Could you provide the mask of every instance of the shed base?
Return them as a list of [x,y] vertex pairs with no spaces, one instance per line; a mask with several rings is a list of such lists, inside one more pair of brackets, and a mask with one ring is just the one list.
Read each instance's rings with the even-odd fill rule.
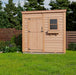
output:
[[66,54],[63,52],[23,52],[23,54]]

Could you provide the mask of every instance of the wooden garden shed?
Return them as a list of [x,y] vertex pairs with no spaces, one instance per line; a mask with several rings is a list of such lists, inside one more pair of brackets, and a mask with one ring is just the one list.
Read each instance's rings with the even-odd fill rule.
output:
[[27,54],[27,52],[34,53],[65,53],[66,51],[66,10],[44,10],[42,11],[23,11],[22,14],[22,52],[26,52]]

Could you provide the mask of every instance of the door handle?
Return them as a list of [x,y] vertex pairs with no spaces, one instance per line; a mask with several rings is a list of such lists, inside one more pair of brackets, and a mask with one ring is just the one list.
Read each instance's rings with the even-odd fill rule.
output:
[[28,32],[30,32],[29,30]]
[[41,27],[41,32],[43,32],[43,27]]

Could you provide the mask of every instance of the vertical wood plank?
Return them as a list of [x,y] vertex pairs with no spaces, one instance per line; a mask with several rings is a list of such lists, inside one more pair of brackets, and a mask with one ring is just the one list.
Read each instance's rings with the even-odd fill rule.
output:
[[63,45],[64,49],[64,54],[66,51],[66,13],[64,11],[64,47]]
[[27,43],[27,47],[29,52],[29,35],[30,27],[29,29],[30,24],[29,26],[30,20],[30,18],[28,18],[28,29],[27,33],[28,31],[28,36],[27,41],[28,39]]
[[26,52],[25,51],[24,39],[25,36],[24,35],[25,31],[24,33],[24,14],[22,14],[22,52]]
[[42,18],[43,30],[43,52],[45,52],[45,35],[44,26],[45,28],[44,23],[44,14],[42,14]]

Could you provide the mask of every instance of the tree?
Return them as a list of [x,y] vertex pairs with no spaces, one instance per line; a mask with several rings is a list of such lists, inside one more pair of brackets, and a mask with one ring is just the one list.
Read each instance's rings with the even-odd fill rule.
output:
[[0,0],[0,12],[2,9],[2,2]]
[[20,2],[20,0],[18,2],[17,13],[19,24],[20,24],[19,29],[22,29],[22,15],[21,11],[24,11],[23,7],[21,7]]
[[9,22],[7,18],[7,16],[5,12],[1,11],[0,12],[0,28],[8,28]]
[[13,0],[9,0],[8,3],[7,5],[6,3],[6,7],[4,9],[8,17],[7,16],[9,23],[10,24],[6,27],[11,28],[15,28],[19,29],[19,27],[20,25],[18,20],[16,19],[18,19],[17,14],[17,8],[13,2]]
[[70,8],[72,11],[72,13],[69,13],[68,17],[66,18],[68,18],[67,21],[67,30],[74,31],[76,31],[76,2],[72,2],[69,7],[70,7]]
[[54,0],[53,1],[51,0],[49,4],[49,5],[53,7],[51,7],[52,11],[54,9],[67,9],[68,12],[70,10],[69,5],[70,5],[70,1],[68,0],[58,0],[54,1]]
[[8,23],[8,21],[6,13],[3,11],[2,6],[2,2],[0,0],[0,28],[6,28]]
[[25,0],[25,5],[24,6],[26,10],[26,11],[37,10],[45,10],[44,3],[43,4],[44,0],[27,0],[26,2]]

